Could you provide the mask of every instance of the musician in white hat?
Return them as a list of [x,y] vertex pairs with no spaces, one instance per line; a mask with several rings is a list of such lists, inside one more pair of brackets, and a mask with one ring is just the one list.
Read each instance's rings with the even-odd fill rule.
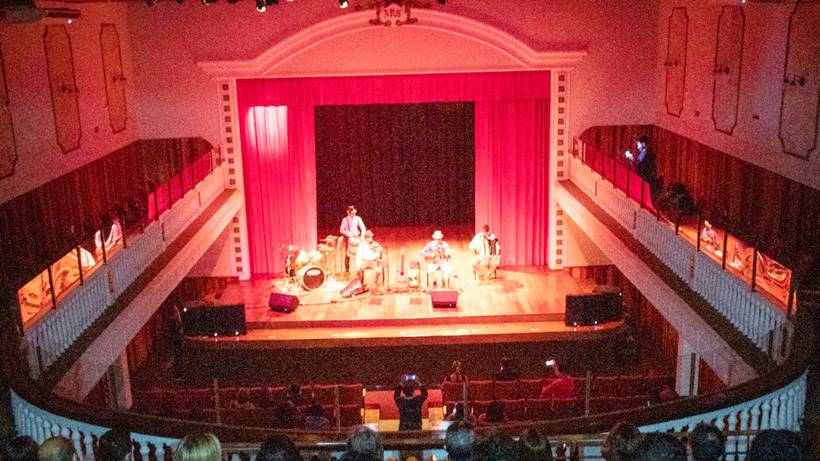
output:
[[[356,256],[356,264],[357,272],[364,285],[374,289],[381,285],[382,271],[380,266],[380,262],[382,257],[382,247],[378,242],[374,241],[374,233],[369,229],[364,232],[364,240],[359,244]],[[374,280],[367,276],[366,271],[372,271],[372,275],[374,276]]]
[[[438,288],[449,287],[449,280],[452,269],[449,263],[451,255],[451,250],[448,244],[443,239],[443,234],[440,230],[436,230],[432,236],[433,240],[426,244],[421,253],[427,263],[428,280],[430,285],[434,286],[438,285]],[[436,277],[436,271],[441,271],[443,278],[443,282],[439,283]]]
[[343,219],[340,226],[340,232],[345,238],[345,249],[346,251],[344,265],[345,273],[349,273],[349,262],[351,257],[356,257],[358,247],[366,231],[366,228],[361,217],[358,216],[355,206],[351,205],[347,207],[347,215]]

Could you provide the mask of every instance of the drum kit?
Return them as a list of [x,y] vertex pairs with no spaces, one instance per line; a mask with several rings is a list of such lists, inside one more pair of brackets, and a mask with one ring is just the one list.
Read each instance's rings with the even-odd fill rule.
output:
[[333,277],[340,273],[340,256],[344,258],[344,248],[339,245],[341,237],[330,235],[320,241],[316,249],[308,252],[301,250],[297,245],[289,245],[282,250],[286,253],[284,274],[286,279],[285,290],[292,288],[300,288],[305,291],[313,291],[320,288]]

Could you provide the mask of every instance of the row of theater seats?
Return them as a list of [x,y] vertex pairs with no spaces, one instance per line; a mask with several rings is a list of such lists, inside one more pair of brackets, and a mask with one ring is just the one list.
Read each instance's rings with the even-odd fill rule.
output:
[[[233,409],[219,410],[219,420],[222,424],[231,425],[257,427],[276,427],[277,408],[253,408],[251,409]],[[351,427],[363,424],[361,404],[339,405],[339,421],[341,427]],[[210,409],[197,413],[192,413],[176,415],[181,418],[213,423],[217,422],[216,410]],[[323,405],[323,411],[334,430],[336,426],[336,413],[333,405]],[[296,423],[293,428],[303,427],[303,422],[307,413],[307,407],[301,406],[296,408]]]
[[[258,409],[273,408],[277,402],[286,400],[288,388],[284,386],[269,387],[265,386],[254,386],[252,387],[230,387],[220,388],[216,391],[212,388],[192,388],[139,390],[134,392],[135,410],[141,411],[151,414],[166,414],[170,411],[175,414],[185,414],[194,409],[203,411],[216,409],[216,396],[218,395],[220,409],[236,408],[241,393],[249,398],[249,402]],[[301,391],[307,401],[314,401],[324,406],[333,406],[336,400],[334,388],[338,387],[338,403],[343,406],[352,405],[363,408],[363,384],[349,384],[347,385],[310,385],[302,386]]]
[[[578,398],[573,399],[535,399],[499,400],[504,408],[504,415],[508,421],[538,421],[585,416],[585,400]],[[636,408],[645,405],[650,398],[647,394],[627,397],[599,397],[590,399],[590,414],[596,414]],[[469,401],[474,415],[484,414],[492,401],[484,400],[482,401]],[[446,411],[450,414],[459,401],[446,401]]]
[[[629,375],[627,376],[599,376],[591,378],[591,397],[626,397],[652,395],[658,393],[666,387],[674,387],[675,380],[674,375]],[[476,401],[501,400],[538,399],[543,387],[551,383],[555,379],[525,379],[510,381],[474,380],[468,383],[468,399]],[[445,402],[463,400],[463,388],[461,383],[455,383],[443,382],[442,387],[442,395]],[[577,377],[573,377],[576,398],[585,398],[586,379]]]

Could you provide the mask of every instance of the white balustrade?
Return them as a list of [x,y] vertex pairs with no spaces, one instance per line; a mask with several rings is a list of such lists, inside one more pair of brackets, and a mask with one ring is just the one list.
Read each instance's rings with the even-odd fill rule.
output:
[[647,210],[639,210],[636,221],[634,236],[640,242],[665,264],[679,277],[687,283],[691,283],[692,265],[697,249],[683,238],[675,234],[673,229],[661,222]]
[[729,432],[730,436],[727,440],[727,446],[737,447],[737,454],[745,454],[749,440],[744,436],[734,436],[730,433],[770,429],[782,429],[796,431],[800,429],[799,425],[805,409],[806,384],[807,372],[804,372],[799,378],[783,387],[755,399],[711,412],[664,422],[643,426],[639,429],[643,432],[665,432],[669,431],[680,432],[693,429],[698,423],[715,423],[720,428]]
[[162,224],[166,242],[170,242],[176,239],[181,232],[198,216],[200,210],[199,201],[199,196],[196,190],[191,190],[181,199],[175,203],[171,209],[161,215],[160,220]]
[[225,187],[225,167],[224,165],[216,167],[214,169],[204,180],[198,183],[195,189],[198,190],[201,207],[205,208],[210,205],[212,201],[224,191]]
[[572,182],[578,186],[581,190],[591,197],[595,197],[596,193],[596,183],[600,176],[591,168],[583,163],[580,158],[572,157],[570,161],[570,175]]
[[[17,434],[30,436],[39,444],[49,437],[59,435],[72,440],[76,451],[81,461],[94,461],[93,441],[109,430],[108,428],[74,420],[51,413],[31,404],[11,390],[11,405],[14,416]],[[166,450],[175,448],[179,440],[170,438],[142,434],[131,432],[131,438],[140,447],[139,452],[144,455],[150,455],[152,451],[158,461],[163,461]]]
[[99,268],[84,280],[83,284],[73,288],[62,298],[58,301],[57,308],[48,312],[25,332],[25,338],[29,352],[29,365],[35,376],[39,376],[41,368],[46,368],[54,363],[59,357],[102,313],[109,304],[109,294],[107,288],[104,268]]
[[123,248],[112,257],[108,264],[112,285],[112,300],[116,299],[142,273],[165,248],[165,243],[162,238],[162,231],[161,224],[155,221],[145,228],[144,232],[129,241],[128,248]]
[[635,214],[639,207],[635,202],[627,197],[624,192],[620,191],[607,181],[598,181],[596,203],[615,219],[626,229],[631,233],[633,231],[635,223]]

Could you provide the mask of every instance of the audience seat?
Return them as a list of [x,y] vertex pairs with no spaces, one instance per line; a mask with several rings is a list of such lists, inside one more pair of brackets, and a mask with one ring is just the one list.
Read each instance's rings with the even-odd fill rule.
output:
[[443,382],[441,386],[442,397],[445,402],[458,401],[463,400],[463,389],[462,383]]
[[361,384],[349,384],[347,385],[339,385],[339,403],[342,405],[349,405],[356,404],[360,406],[363,404],[363,390],[364,386]]
[[[362,424],[362,404],[352,404],[350,405],[340,405],[339,407],[341,426],[346,427],[356,426]],[[331,422],[335,425],[334,421]]]
[[552,416],[552,404],[550,400],[546,399],[542,400],[538,398],[533,400],[526,400],[526,416],[529,421],[540,421],[553,419]]
[[504,406],[504,410],[506,417],[508,421],[523,421],[527,420],[526,409],[526,400],[522,399],[516,399],[512,400],[501,400],[501,402]]
[[468,387],[471,400],[479,401],[490,400],[493,398],[493,381],[489,380],[482,380],[480,381],[471,381]]
[[287,387],[283,386],[276,386],[274,387],[268,387],[268,395],[271,402],[278,402],[286,399],[287,393]]
[[494,398],[497,400],[516,400],[520,398],[520,382],[516,380],[517,381],[494,381]]
[[540,395],[540,392],[543,387],[544,383],[544,379],[523,379],[519,381],[519,394],[520,398],[529,399],[538,399]]
[[303,388],[302,392],[311,397],[318,403],[322,405],[333,405],[335,401],[334,385],[315,385],[308,389]]

